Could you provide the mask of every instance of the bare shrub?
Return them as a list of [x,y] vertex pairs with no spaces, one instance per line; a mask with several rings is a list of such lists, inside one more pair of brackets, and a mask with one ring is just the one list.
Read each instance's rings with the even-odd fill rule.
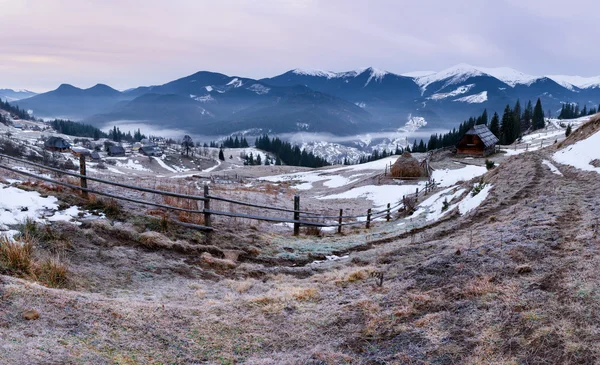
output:
[[305,234],[308,236],[321,236],[322,231],[321,227],[315,226],[309,226],[305,227]]

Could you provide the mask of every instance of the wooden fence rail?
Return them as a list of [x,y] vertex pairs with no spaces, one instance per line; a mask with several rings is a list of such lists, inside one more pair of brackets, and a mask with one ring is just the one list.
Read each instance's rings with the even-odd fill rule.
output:
[[[4,164],[0,164],[0,168],[29,177],[81,191],[84,198],[88,199],[88,193],[94,194],[132,203],[162,208],[169,210],[204,215],[204,225],[199,225],[176,221],[175,223],[191,228],[209,231],[213,230],[212,216],[221,216],[271,222],[286,223],[294,224],[294,235],[298,235],[301,226],[327,227],[337,227],[338,233],[342,233],[342,226],[359,225],[365,224],[367,229],[371,228],[371,224],[375,219],[384,218],[389,222],[391,218],[391,212],[401,207],[404,203],[400,202],[393,206],[389,202],[384,210],[374,212],[370,208],[365,215],[343,215],[343,209],[340,209],[339,215],[323,215],[319,213],[300,210],[300,196],[294,196],[294,208],[292,209],[255,204],[217,196],[210,194],[209,185],[205,182],[203,195],[193,195],[176,193],[119,183],[94,177],[87,176],[84,156],[80,157],[80,173],[70,172],[11,156],[0,154],[0,162],[4,159],[11,160],[61,174],[75,177],[80,179],[80,186],[60,181],[13,168]],[[132,198],[104,192],[89,188],[87,182],[89,180],[104,184],[165,196],[194,200],[203,202],[203,209],[189,209]],[[270,217],[262,215],[222,211],[211,208],[211,200],[227,202],[233,204],[254,208],[282,212],[293,213],[293,217],[289,218],[279,217]],[[419,196],[419,191],[417,187],[415,197]],[[356,221],[343,221],[356,218]],[[425,195],[429,188],[422,191]],[[322,220],[317,223],[313,220]],[[326,220],[332,220],[329,224]]]

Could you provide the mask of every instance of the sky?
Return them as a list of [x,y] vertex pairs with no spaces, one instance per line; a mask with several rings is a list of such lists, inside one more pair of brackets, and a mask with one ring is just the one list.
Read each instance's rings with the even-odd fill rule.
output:
[[143,85],[161,84],[203,70],[254,78],[274,76],[295,68],[307,68],[344,71],[370,66],[396,73],[427,70],[441,70],[459,63],[466,63],[484,67],[508,66],[531,75],[561,74],[587,76],[600,75],[600,50],[597,46],[600,20],[600,2],[593,0],[492,0],[216,0],[0,0],[0,88],[28,89],[39,92],[54,89],[63,82],[86,88],[102,82],[120,90]]

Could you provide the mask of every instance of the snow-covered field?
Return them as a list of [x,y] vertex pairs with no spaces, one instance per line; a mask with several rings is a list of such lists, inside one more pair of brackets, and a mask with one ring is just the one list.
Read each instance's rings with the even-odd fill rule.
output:
[[600,132],[597,132],[589,137],[574,144],[566,147],[561,150],[554,153],[553,160],[561,164],[570,165],[582,170],[589,171],[595,171],[600,173],[600,167],[596,167],[592,165],[592,161],[597,161],[598,166],[600,166]]

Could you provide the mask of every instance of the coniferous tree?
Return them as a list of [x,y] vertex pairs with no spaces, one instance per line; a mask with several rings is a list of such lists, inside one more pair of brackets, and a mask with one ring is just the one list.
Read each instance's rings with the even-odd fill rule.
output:
[[517,135],[518,136],[522,135],[521,134],[521,108],[520,101],[518,98],[513,109],[513,115],[514,121],[513,128],[514,128]]
[[533,130],[536,130],[541,129],[545,127],[544,114],[541,102],[541,101],[538,97],[538,99],[534,108],[532,119],[532,126]]
[[219,153],[219,157],[218,155],[219,160],[224,161],[225,161],[225,158],[224,153],[222,148],[220,148]]
[[189,135],[185,135],[183,138],[182,146],[185,150],[186,152],[186,156],[189,156],[189,150],[194,147],[194,143],[192,139]]
[[490,125],[490,130],[495,136],[499,138],[500,136],[500,123],[498,114],[495,111],[494,114],[491,120]]
[[505,108],[500,127],[500,132],[501,136],[500,140],[501,144],[506,145],[512,144],[517,138],[514,134],[514,127],[515,119],[512,110],[508,104]]
[[565,136],[567,137],[571,134],[572,130],[572,127],[570,123],[569,123],[567,127],[565,132]]
[[529,100],[523,112],[521,126],[521,131],[524,132],[531,128],[531,121],[533,114],[533,107],[531,101],[532,100]]

